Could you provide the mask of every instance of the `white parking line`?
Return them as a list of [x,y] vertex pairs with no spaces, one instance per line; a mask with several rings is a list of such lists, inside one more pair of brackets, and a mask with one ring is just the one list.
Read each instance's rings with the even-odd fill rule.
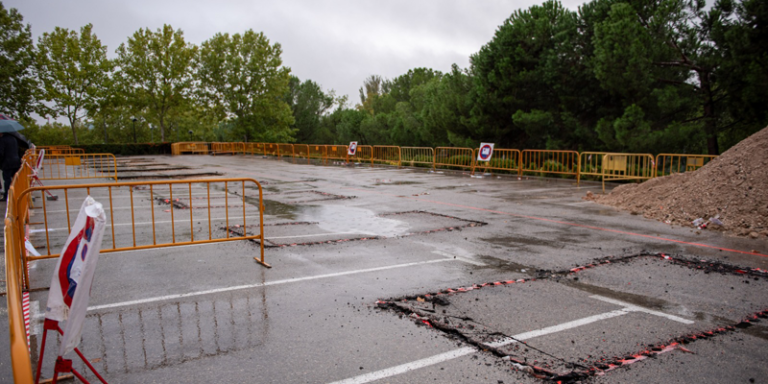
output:
[[155,297],[130,301],[102,305],[92,306],[87,309],[93,311],[135,305],[192,297],[211,294],[269,286],[336,277],[365,273],[430,264],[451,261],[455,259],[438,259],[433,260],[392,265],[388,266],[365,269],[310,276],[272,281],[261,283],[229,287],[193,292]]
[[637,312],[641,312],[649,314],[656,316],[662,317],[678,322],[685,324],[693,324],[694,321],[657,311],[645,308],[625,302],[618,300],[605,297],[598,295],[591,296],[591,298],[603,301],[609,303],[625,307],[629,311]]
[[[625,308],[583,318],[560,324],[503,338],[495,342],[484,344],[490,347],[499,347],[518,342],[579,327],[585,325],[624,315],[633,312],[642,312],[662,317],[687,324],[692,324],[692,321],[664,313],[651,310],[631,304],[597,295],[591,296],[591,298],[622,306]],[[363,384],[393,376],[447,361],[478,352],[478,348],[470,347],[464,347],[427,358],[366,374],[330,383],[331,384]]]
[[487,266],[484,263],[470,259],[468,258],[455,255],[445,252],[437,250],[435,250],[431,252],[431,253],[443,256],[448,258],[452,258],[471,264],[478,266]]

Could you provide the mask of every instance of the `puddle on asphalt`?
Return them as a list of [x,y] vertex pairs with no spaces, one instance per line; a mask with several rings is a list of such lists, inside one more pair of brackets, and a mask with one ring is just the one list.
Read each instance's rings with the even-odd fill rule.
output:
[[329,206],[321,205],[303,206],[298,215],[298,220],[302,221],[319,222],[319,227],[324,230],[335,233],[344,232],[390,237],[406,234],[410,227],[408,223],[398,220],[387,218],[377,216],[373,211],[361,208],[338,205]]
[[[264,214],[269,215],[282,217],[289,220],[297,220],[297,212],[299,208],[293,205],[286,204],[273,200],[263,199],[263,201],[265,208]],[[249,204],[258,207],[259,201],[257,197],[251,197],[247,196],[243,199]]]

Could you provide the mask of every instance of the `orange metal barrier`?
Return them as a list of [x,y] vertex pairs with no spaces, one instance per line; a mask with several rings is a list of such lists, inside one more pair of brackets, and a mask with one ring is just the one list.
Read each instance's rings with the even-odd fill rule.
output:
[[215,142],[211,144],[211,152],[213,155],[220,154],[232,154],[245,153],[245,147],[244,143],[240,142]]
[[702,167],[717,156],[715,155],[702,155],[680,154],[669,154],[664,153],[656,155],[655,170],[654,177],[659,177],[669,175],[673,173],[678,173],[694,171]]
[[[115,156],[107,153],[97,154],[80,154],[58,155],[50,155],[46,154],[43,160],[42,168],[38,172],[39,179],[53,180],[76,179],[101,178],[112,178],[117,181],[117,164]],[[35,164],[31,160],[28,164]]]
[[401,165],[409,167],[433,167],[434,159],[434,149],[430,147],[401,147]]
[[[54,258],[60,256],[50,251],[63,247],[82,200],[87,194],[102,202],[108,218],[108,232],[105,237],[101,253],[207,243],[243,240],[259,240],[260,256],[254,257],[255,261],[269,268],[264,259],[263,190],[256,180],[245,178],[132,182],[36,187],[30,188],[31,164],[37,156],[30,150],[22,159],[26,164],[16,174],[8,191],[8,204],[4,221],[7,311],[10,337],[10,357],[15,383],[34,383],[29,347],[26,334],[22,303],[22,292],[31,286],[27,266],[31,260]],[[45,254],[39,257],[27,255],[24,243],[28,227],[44,226],[43,234],[32,235],[32,242],[45,238]],[[212,208],[210,199],[223,197],[215,194],[224,194],[224,217],[214,219],[211,215]],[[170,220],[156,221],[157,216],[162,215],[155,207],[156,200],[167,202]],[[35,216],[38,223],[31,223],[30,200],[36,194],[42,206],[31,209],[40,210]],[[258,215],[258,224],[249,226],[257,228],[249,234],[248,229],[247,203],[251,203],[255,221]],[[52,190],[63,190],[63,199],[49,201],[41,196]],[[193,204],[193,187],[204,192],[206,202],[198,205]],[[214,222],[223,222],[225,227],[224,235],[214,234]],[[254,196],[246,196],[246,190],[258,189],[258,206]],[[130,222],[127,215],[114,211],[130,205]],[[132,231],[115,231],[116,227],[129,225]],[[229,207],[230,197],[243,205]],[[207,226],[208,236],[196,237]],[[156,199],[155,195],[167,193],[167,199]],[[146,224],[152,226],[141,231],[136,228]],[[189,218],[178,220],[178,211]],[[199,208],[205,210],[197,215],[194,210]],[[243,232],[239,233],[229,230],[234,227]],[[123,207],[117,207],[116,201],[122,201]],[[142,234],[147,241],[142,243]],[[190,202],[183,205],[180,200]],[[136,196],[146,190],[143,196]]]
[[253,155],[262,154],[263,156],[263,143],[244,143],[243,150],[244,148],[244,153]]
[[[21,223],[15,236],[24,241],[24,225],[30,225],[28,212],[24,210],[24,202],[35,192],[62,191],[63,198],[56,201],[41,200],[41,212],[36,215],[42,222],[34,225],[43,225],[45,253],[38,257],[24,257],[24,262],[59,257],[50,250],[60,248],[66,239],[57,234],[70,232],[73,218],[71,214],[79,209],[79,204],[86,195],[90,195],[103,204],[112,236],[105,234],[101,253],[186,245],[250,239],[259,240],[261,256],[255,260],[267,266],[264,260],[263,235],[263,210],[262,187],[256,180],[245,178],[151,181],[34,187],[21,192],[16,202],[16,222]],[[213,222],[223,221],[226,229],[238,224],[243,230],[249,226],[246,211],[250,204],[256,208],[258,217],[258,233],[233,236],[227,229],[224,235],[215,236]],[[224,205],[215,209],[224,208],[223,217],[213,218],[211,214],[211,198],[218,199],[224,197]],[[258,205],[253,204],[255,197],[246,195],[246,189],[258,189]],[[129,218],[127,213],[114,211],[118,208],[124,209],[130,206],[130,222],[115,222]],[[166,213],[170,216],[170,223],[163,219],[163,227],[157,221],[157,217]],[[207,227],[207,235],[197,239],[195,234]],[[130,227],[131,231],[115,231],[115,226]],[[137,230],[137,215],[142,225],[151,227]],[[166,204],[168,209],[156,207],[157,203]],[[233,200],[239,204],[232,207],[228,203]],[[24,281],[28,283],[28,276],[25,271]],[[142,236],[148,240],[140,244]],[[193,188],[198,191],[193,199]],[[52,227],[59,231],[51,232]]]
[[401,156],[400,147],[396,146],[373,146],[373,152],[372,163],[377,163],[401,167]]
[[527,149],[521,152],[521,160],[520,175],[526,172],[533,173],[537,173],[541,175],[548,174],[556,174],[573,175],[578,177],[579,173],[579,153],[575,151],[561,150],[529,150]]
[[[15,383],[32,384],[34,381],[29,347],[27,341],[22,302],[22,294],[24,290],[24,277],[22,273],[25,269],[26,264],[22,263],[24,248],[15,234],[19,232],[20,226],[15,220],[16,212],[13,204],[9,204],[4,221],[4,232],[5,268],[7,312],[10,340],[10,360]],[[12,203],[16,199],[15,189],[12,185],[8,192],[8,201]]]
[[366,162],[370,162],[373,167],[373,147],[366,145],[358,145],[355,155],[350,157],[349,160],[351,162],[355,162],[359,163]]
[[264,143],[264,153],[263,151],[264,156],[269,156],[280,157],[279,146],[278,144],[274,143]]
[[645,180],[653,178],[655,169],[653,156],[649,154],[617,153],[610,153],[603,155],[602,166],[602,183],[603,193],[605,190],[605,181],[622,180]]
[[577,176],[577,182],[580,183],[581,178],[584,176],[592,176],[596,178],[602,178],[602,162],[605,154],[611,153],[609,152],[581,152],[579,159],[579,173]]
[[293,144],[277,144],[278,146],[278,153],[279,157],[289,157],[293,158],[294,156],[294,148]]
[[347,162],[348,160],[348,145],[326,145],[326,149],[327,159],[332,160],[337,160]]
[[442,167],[450,169],[459,168],[467,168],[471,170],[475,165],[473,149],[469,148],[445,147],[439,147],[435,149],[435,154],[433,168]]
[[310,159],[318,159],[322,161],[324,165],[325,164],[327,159],[327,150],[326,146],[322,145],[309,145],[309,155]]
[[78,154],[84,154],[86,150],[79,148],[74,148],[70,146],[66,145],[62,145],[58,146],[44,146],[36,147],[34,152],[39,153],[40,150],[45,149],[46,154],[61,155]]
[[207,143],[203,142],[179,142],[171,145],[172,149],[172,155],[180,155],[184,153],[203,154],[208,154],[208,147]]
[[309,146],[305,144],[293,144],[293,148],[294,158],[303,158],[307,159],[307,162],[309,165],[310,161]]
[[495,171],[514,173],[519,175],[521,164],[520,160],[521,152],[516,149],[504,149],[494,148],[491,160],[489,161],[477,161],[479,147],[473,151],[473,158],[475,162],[475,165],[472,170],[473,175],[478,168],[484,171],[482,172]]

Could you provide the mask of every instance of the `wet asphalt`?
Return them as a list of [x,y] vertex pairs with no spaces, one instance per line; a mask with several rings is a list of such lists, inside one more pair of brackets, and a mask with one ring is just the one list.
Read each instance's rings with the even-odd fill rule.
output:
[[[671,340],[739,323],[748,315],[768,309],[767,277],[753,269],[768,269],[768,243],[660,223],[580,199],[589,191],[600,191],[598,183],[551,178],[486,175],[479,179],[462,172],[330,164],[326,166],[247,156],[142,157],[120,159],[122,176],[176,177],[194,173],[253,178],[263,186],[266,261],[274,267],[269,270],[252,261],[260,249],[254,241],[241,241],[101,254],[80,348],[109,382],[270,383],[540,383],[576,370],[590,374],[563,382],[765,383],[768,327],[759,318],[737,328],[668,348]],[[173,191],[181,207],[171,211],[169,189],[114,189],[111,201],[107,190],[92,190],[90,194],[110,208],[103,248],[146,244],[226,236],[226,227],[245,224],[247,231],[258,231],[258,189],[249,183],[208,188],[198,185]],[[47,203],[48,238],[38,224],[29,236],[39,250],[57,252],[67,239],[67,208],[62,200]],[[33,355],[39,353],[41,315],[55,261],[45,260],[31,265]],[[654,348],[664,351],[609,368],[605,364]],[[70,218],[74,219],[85,191],[70,191]],[[0,382],[12,380],[6,352],[0,362]],[[642,253],[639,257],[604,263],[571,274],[571,268]],[[50,373],[56,342],[47,347],[43,371]],[[736,267],[723,274],[706,268],[714,262]],[[211,197],[212,210],[194,209]],[[8,338],[0,337],[0,349],[7,351]]]

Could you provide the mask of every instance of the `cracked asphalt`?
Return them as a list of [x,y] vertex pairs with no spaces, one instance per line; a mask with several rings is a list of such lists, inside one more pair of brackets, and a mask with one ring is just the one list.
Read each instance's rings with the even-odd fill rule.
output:
[[[274,267],[269,270],[252,261],[259,248],[252,240],[101,254],[80,349],[110,383],[246,383],[541,383],[545,382],[644,383],[759,383],[768,381],[768,328],[762,312],[768,309],[768,256],[768,243],[660,223],[581,199],[588,191],[599,192],[599,184],[568,179],[487,175],[479,179],[460,172],[345,165],[310,165],[252,156],[146,156],[120,159],[120,173],[134,181],[197,174],[253,178],[263,185],[266,261]],[[257,188],[218,188],[212,213],[192,209],[200,223],[173,225],[173,237],[208,232],[226,234],[228,224],[205,219],[243,211],[249,222],[227,221],[230,227],[244,223],[246,232],[257,230]],[[40,327],[54,260],[31,264],[32,355],[39,353]],[[162,190],[134,189],[135,222],[171,221],[169,195]],[[124,189],[114,199],[115,244],[130,243],[131,232],[121,225],[132,220]],[[189,206],[200,206],[198,189],[174,191],[175,221],[183,222]],[[66,212],[51,202],[51,226],[65,229],[49,233],[50,248],[55,251],[66,240]],[[7,351],[0,360],[0,382],[12,382]],[[56,342],[47,346],[43,372],[51,372]],[[46,240],[38,225],[31,240],[42,248]],[[147,241],[153,233],[147,225],[138,231],[138,242]],[[156,237],[169,237],[170,229],[158,225]],[[0,350],[8,351],[8,332],[0,340]],[[7,328],[4,303],[0,326]]]

